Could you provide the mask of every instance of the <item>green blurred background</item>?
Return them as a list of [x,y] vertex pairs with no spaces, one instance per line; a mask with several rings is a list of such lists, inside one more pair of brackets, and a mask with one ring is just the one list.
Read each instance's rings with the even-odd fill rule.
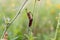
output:
[[[36,0],[36,2],[35,4],[35,0],[28,0],[27,4],[26,5],[19,16],[17,18],[12,24],[8,30],[8,40],[25,40],[26,39],[24,35],[25,34],[26,34],[28,27],[27,29],[28,25],[28,21],[29,22],[25,8],[26,9],[27,7],[28,11],[29,11],[33,12],[30,14],[33,14],[33,22],[31,27],[31,31],[32,30],[30,35],[29,36],[25,35],[30,39],[27,40],[51,40],[51,37],[53,39],[55,35],[56,29],[58,22],[59,19],[60,21],[59,17],[60,9],[60,0],[39,0],[41,1]],[[5,27],[5,22],[3,22],[7,19],[12,20],[16,14],[19,10],[20,7],[24,1],[25,0],[0,0],[0,37],[1,37]],[[58,33],[57,38],[56,40],[60,40],[60,27],[59,27],[58,31],[57,35]]]

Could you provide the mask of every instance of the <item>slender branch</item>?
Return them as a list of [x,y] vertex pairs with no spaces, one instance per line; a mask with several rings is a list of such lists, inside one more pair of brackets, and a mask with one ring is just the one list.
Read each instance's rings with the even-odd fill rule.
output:
[[59,15],[57,26],[56,29],[55,36],[53,40],[56,40],[58,31],[60,23],[59,20],[60,22],[59,18],[60,20],[60,12]]
[[27,2],[29,0],[25,0],[21,7],[20,8],[20,9],[16,15],[8,25],[6,25],[6,27],[1,38],[3,38],[4,34],[5,34],[9,27],[15,20],[19,15],[21,12],[23,8]]
[[11,23],[15,22],[14,21],[21,12],[21,11],[25,5],[28,0],[25,0],[22,6],[21,6],[19,11],[16,15],[12,20]]
[[36,2],[36,0],[35,1],[34,3],[33,14],[34,12]]
[[[59,25],[59,24],[58,22],[56,29],[54,40],[56,40],[58,31]],[[59,23],[59,20],[58,21]]]

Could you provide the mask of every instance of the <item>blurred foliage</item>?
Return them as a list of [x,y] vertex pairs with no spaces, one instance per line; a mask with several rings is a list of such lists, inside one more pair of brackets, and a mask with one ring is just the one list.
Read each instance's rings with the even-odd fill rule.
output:
[[[53,39],[55,35],[57,24],[58,16],[60,12],[60,0],[41,0],[39,1],[37,0],[35,4],[35,0],[28,0],[28,1],[25,7],[22,11],[21,13],[17,18],[12,24],[8,30],[8,39],[11,40],[27,40],[28,37],[28,40],[51,40],[51,37]],[[5,27],[5,22],[4,24],[5,19],[9,18],[9,20],[12,20],[13,18],[19,10],[19,9],[21,5],[24,1],[25,0],[0,0],[0,37],[1,37]],[[32,30],[30,35],[27,34],[28,24],[28,20],[29,22],[26,12],[25,8],[26,9],[27,7],[28,11],[31,11],[33,15],[33,23],[30,29]],[[60,40],[60,26],[57,34],[59,35],[57,35],[57,39],[55,40]],[[27,35],[27,39],[26,37]],[[25,34],[26,34],[26,35],[25,36]]]

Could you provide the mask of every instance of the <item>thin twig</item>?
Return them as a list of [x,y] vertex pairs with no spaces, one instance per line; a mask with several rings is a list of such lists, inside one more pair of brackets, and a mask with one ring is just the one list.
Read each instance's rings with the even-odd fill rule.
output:
[[20,9],[16,15],[8,25],[6,25],[6,27],[1,38],[3,38],[3,37],[5,33],[8,29],[9,27],[15,20],[19,15],[21,12],[23,8],[27,2],[29,0],[25,0],[21,7],[20,8]]
[[36,0],[35,0],[34,4],[33,13],[34,13],[35,8]]
[[58,32],[59,26],[60,24],[59,20],[60,22],[60,12],[59,15],[57,26],[56,29],[55,36],[53,40],[56,40]]

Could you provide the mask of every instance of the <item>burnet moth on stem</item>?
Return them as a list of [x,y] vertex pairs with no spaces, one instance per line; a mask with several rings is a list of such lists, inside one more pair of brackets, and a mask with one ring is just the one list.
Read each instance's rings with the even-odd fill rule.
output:
[[32,24],[33,19],[31,13],[32,12],[28,12],[27,15],[29,19],[29,28]]
[[29,27],[31,27],[33,20],[33,19],[32,15],[30,11],[28,12],[27,13],[27,9],[26,9],[28,20],[29,18]]

